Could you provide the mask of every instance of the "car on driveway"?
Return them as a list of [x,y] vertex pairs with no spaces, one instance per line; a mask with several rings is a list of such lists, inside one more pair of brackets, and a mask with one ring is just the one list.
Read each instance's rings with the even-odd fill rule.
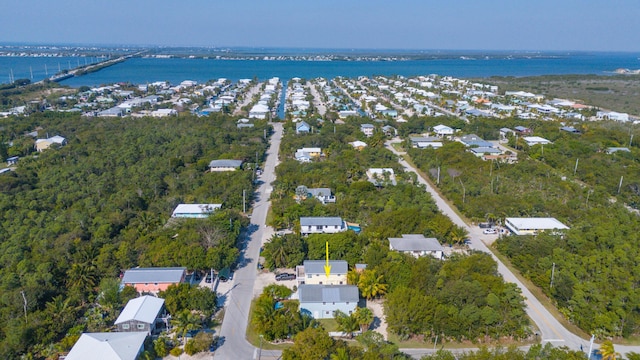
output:
[[296,278],[295,274],[287,273],[279,273],[281,274],[276,274],[275,278],[277,282],[278,281],[293,280]]
[[492,228],[488,228],[483,230],[483,234],[495,234],[497,233],[496,229]]

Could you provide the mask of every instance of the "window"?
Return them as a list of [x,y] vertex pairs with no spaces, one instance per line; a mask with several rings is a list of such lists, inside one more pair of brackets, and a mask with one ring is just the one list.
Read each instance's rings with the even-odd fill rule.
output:
[[157,286],[158,284],[159,283],[155,282],[154,285]]
[[342,285],[343,283],[343,281],[340,281],[339,284]]
[[130,327],[130,325],[125,323],[126,324],[122,324],[122,328],[125,330],[128,330]]
[[137,328],[140,329],[145,329],[145,324],[137,324]]
[[332,302],[332,305],[335,305],[335,302]]
[[313,275],[309,274],[308,273],[307,278],[311,279],[309,278],[312,278],[312,276]]
[[324,282],[320,281],[319,284],[322,285],[323,283]]
[[326,302],[323,302],[323,305],[326,305]]
[[329,311],[327,311],[324,313],[329,314]]
[[349,305],[349,302],[346,302],[346,305]]
[[149,284],[148,283],[144,283],[145,286]]

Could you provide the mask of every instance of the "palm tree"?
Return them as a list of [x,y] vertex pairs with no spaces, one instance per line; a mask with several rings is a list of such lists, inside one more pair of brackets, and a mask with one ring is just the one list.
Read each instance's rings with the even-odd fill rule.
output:
[[184,339],[187,333],[192,330],[197,330],[202,328],[201,318],[197,315],[186,309],[176,315],[176,317],[171,320],[172,324],[175,329],[176,336],[179,335]]
[[350,360],[350,356],[348,351],[347,348],[341,347],[342,348],[338,348],[335,353],[331,354],[330,360]]
[[348,271],[347,276],[347,283],[351,285],[356,285],[359,283],[360,273],[354,268]]
[[607,340],[602,343],[598,352],[602,355],[602,360],[616,360],[620,355],[619,353],[615,352],[614,346],[612,342],[613,341]]
[[385,294],[387,290],[387,285],[384,281],[383,275],[378,275],[375,270],[364,270],[361,275],[358,283],[358,287],[360,291],[362,296],[369,300]]
[[457,244],[462,244],[468,236],[468,234],[466,230],[459,226],[455,225],[450,229],[449,233],[449,237],[452,243]]
[[343,331],[343,332],[347,333],[349,338],[353,338],[353,332],[357,331],[360,327],[358,320],[354,315],[348,315],[337,309],[334,313],[334,317],[338,325],[339,330]]
[[354,314],[354,316],[356,319],[360,327],[360,331],[364,333],[369,327],[373,321],[374,317],[373,313],[370,309],[365,307],[366,308],[357,308]]
[[287,247],[283,236],[276,235],[271,238],[270,243],[268,247],[270,251],[272,260],[275,267],[278,268],[286,267],[288,262],[287,255]]

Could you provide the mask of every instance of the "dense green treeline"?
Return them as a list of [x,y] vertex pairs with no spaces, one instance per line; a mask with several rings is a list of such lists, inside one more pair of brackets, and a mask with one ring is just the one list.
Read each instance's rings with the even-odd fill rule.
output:
[[[511,236],[498,239],[497,248],[509,257],[525,276],[530,279],[555,301],[561,312],[571,321],[586,331],[603,336],[630,336],[640,332],[640,314],[636,305],[639,299],[637,265],[640,259],[638,252],[640,220],[637,215],[619,203],[638,204],[638,149],[634,142],[629,153],[606,154],[603,150],[610,146],[624,146],[630,137],[628,126],[608,123],[592,123],[575,125],[583,134],[573,134],[560,131],[560,124],[553,122],[538,122],[534,133],[555,142],[544,147],[537,145],[530,148],[519,139],[510,137],[510,145],[520,150],[516,164],[483,161],[470,153],[459,143],[449,142],[439,149],[408,149],[414,163],[435,182],[440,167],[439,189],[468,217],[476,221],[499,219],[507,217],[555,217],[572,228],[562,236],[543,234],[536,236]],[[476,128],[498,128],[497,120],[477,120],[465,126],[465,133],[474,132]],[[554,282],[551,286],[552,267],[555,262]],[[618,188],[621,175],[624,179],[619,195]],[[574,177],[575,163],[579,157],[578,168]]]
[[[207,173],[209,161],[220,158],[239,159],[254,163],[268,146],[262,131],[269,128],[266,122],[257,122],[254,129],[237,129],[235,119],[219,116],[203,118],[187,115],[163,119],[140,118],[92,119],[57,113],[43,113],[24,118],[3,119],[1,136],[4,141],[14,141],[9,153],[22,156],[15,171],[0,175],[0,358],[12,358],[30,349],[36,356],[44,354],[39,349],[59,341],[72,326],[86,327],[87,314],[104,311],[96,305],[102,279],[116,277],[122,271],[133,266],[185,266],[189,269],[221,268],[233,264],[238,254],[236,240],[241,227],[248,222],[241,214],[243,189],[251,195],[253,189],[251,165],[245,163],[245,170],[226,173]],[[223,203],[223,209],[206,220],[167,221],[177,203]],[[26,131],[31,131],[40,126],[40,137],[59,135],[67,137],[68,145],[36,154],[32,151],[33,139],[21,136]],[[64,314],[65,321],[52,321],[57,314]],[[64,303],[55,303],[58,298],[66,299]],[[110,326],[104,322],[98,328]]]
[[[385,309],[389,330],[403,339],[412,338],[429,339],[438,335],[442,341],[481,340],[493,340],[505,337],[520,339],[526,338],[532,334],[524,310],[523,299],[518,289],[511,284],[505,284],[497,271],[497,265],[489,255],[479,253],[467,254],[463,245],[466,233],[438,211],[430,195],[416,182],[414,177],[400,170],[396,157],[383,147],[384,137],[365,138],[359,129],[359,119],[350,118],[346,125],[336,126],[336,130],[317,134],[296,135],[289,132],[282,141],[281,164],[276,168],[277,176],[272,195],[272,222],[278,227],[298,230],[300,216],[342,216],[345,220],[359,223],[362,229],[359,234],[349,231],[336,234],[313,234],[303,237],[296,233],[275,236],[266,244],[262,254],[267,268],[290,268],[300,264],[305,259],[323,259],[325,252],[325,243],[329,242],[330,258],[346,260],[352,267],[355,263],[366,263],[368,268],[361,274],[352,271],[348,278],[349,282],[358,285],[362,297],[370,298],[385,296]],[[429,237],[435,237],[446,246],[455,246],[455,253],[448,259],[443,261],[428,257],[417,258],[389,250],[388,238],[403,234],[423,234]],[[296,188],[299,184],[309,187],[330,187],[336,197],[336,203],[322,204],[314,199],[296,199]],[[393,168],[398,181],[397,186],[376,187],[366,179],[365,171],[371,167],[384,167]],[[289,159],[298,147],[320,146],[325,152],[325,156],[310,163],[302,163]],[[347,142],[362,138],[370,145],[361,151],[355,150]]]

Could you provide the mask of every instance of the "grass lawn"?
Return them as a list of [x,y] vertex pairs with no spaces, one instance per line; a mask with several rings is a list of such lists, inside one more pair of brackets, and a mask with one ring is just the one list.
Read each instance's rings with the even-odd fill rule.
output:
[[318,321],[327,332],[335,332],[340,331],[337,323],[335,319],[319,319]]

